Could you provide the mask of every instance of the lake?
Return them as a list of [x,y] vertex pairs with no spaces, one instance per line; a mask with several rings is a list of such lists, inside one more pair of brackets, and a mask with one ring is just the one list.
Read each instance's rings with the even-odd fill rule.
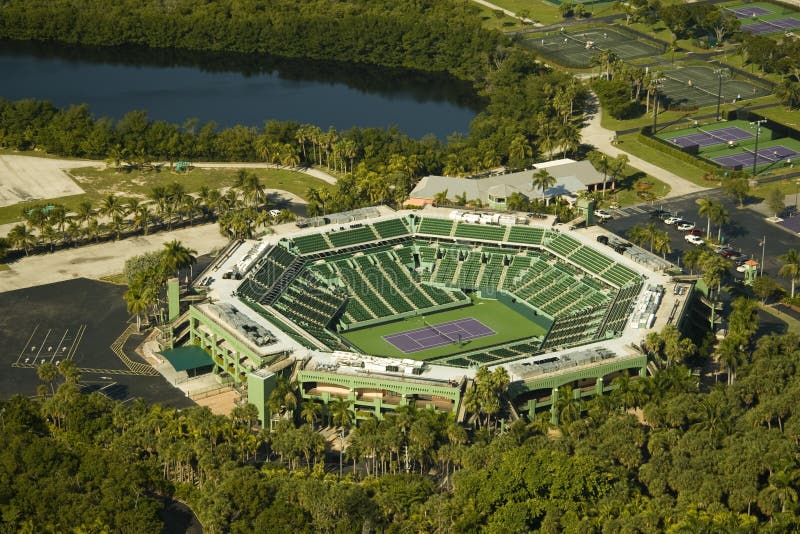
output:
[[216,122],[222,126],[242,125],[259,126],[269,119],[315,124],[326,130],[331,125],[340,130],[355,127],[396,127],[415,139],[431,133],[443,140],[453,132],[467,133],[470,122],[483,105],[469,84],[443,74],[332,62],[164,50],[79,47],[59,44],[0,41],[0,70],[3,74],[0,96],[13,100],[31,98],[50,100],[59,107],[87,103],[95,116],[119,118],[131,110],[147,110],[150,118],[180,124],[190,118]]

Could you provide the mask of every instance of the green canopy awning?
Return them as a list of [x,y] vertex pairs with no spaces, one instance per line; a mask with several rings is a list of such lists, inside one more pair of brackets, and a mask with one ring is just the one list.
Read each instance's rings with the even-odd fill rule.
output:
[[159,354],[166,358],[176,371],[182,371],[195,369],[210,366],[214,363],[210,355],[203,348],[192,345],[165,350]]

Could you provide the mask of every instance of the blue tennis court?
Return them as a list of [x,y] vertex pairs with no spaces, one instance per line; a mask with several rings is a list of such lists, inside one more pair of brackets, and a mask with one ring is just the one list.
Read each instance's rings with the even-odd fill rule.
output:
[[465,318],[456,320],[389,335],[382,338],[404,353],[412,353],[454,343],[458,343],[495,334],[493,330],[474,318]]
[[800,28],[800,20],[792,17],[785,18],[767,21],[759,20],[758,22],[741,26],[741,32],[749,32],[755,35],[774,33],[781,32],[797,28]]
[[[770,164],[779,163],[787,159],[790,159],[800,155],[799,153],[781,145],[758,149],[756,165]],[[738,166],[746,167],[753,164],[755,154],[751,150],[734,154],[715,157],[711,159],[722,166],[732,168]]]
[[701,130],[695,133],[667,139],[672,143],[683,148],[690,146],[698,146],[703,147],[721,144],[725,144],[731,141],[738,141],[753,138],[754,134],[738,127],[729,127],[716,130],[710,131]]

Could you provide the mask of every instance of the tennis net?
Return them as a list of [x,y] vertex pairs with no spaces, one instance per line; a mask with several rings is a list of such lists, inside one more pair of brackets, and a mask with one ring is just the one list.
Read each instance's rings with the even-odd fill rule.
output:
[[[721,96],[713,92],[703,88],[693,83],[690,87],[699,91],[707,94],[716,98],[722,97]],[[674,81],[682,84],[687,85],[689,80],[682,80],[665,74],[664,77]]]
[[438,335],[446,339],[455,344],[460,342],[456,339],[446,334],[440,330],[423,318],[423,322],[426,326],[432,330]]

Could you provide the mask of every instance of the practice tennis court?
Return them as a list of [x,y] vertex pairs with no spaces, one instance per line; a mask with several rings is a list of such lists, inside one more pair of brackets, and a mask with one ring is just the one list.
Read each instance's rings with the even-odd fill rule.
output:
[[633,34],[626,32],[622,29],[602,26],[578,30],[569,30],[550,32],[544,35],[540,34],[524,40],[523,45],[536,51],[544,57],[560,65],[578,68],[586,68],[592,66],[592,59],[605,50],[612,50],[621,60],[660,55],[665,51],[663,47],[654,42],[644,40]]
[[754,133],[742,129],[738,127],[728,127],[710,131],[700,130],[691,134],[675,137],[669,137],[668,141],[683,148],[691,146],[696,146],[703,147],[729,143],[754,138]]
[[731,168],[752,166],[755,158],[757,166],[768,164],[780,164],[797,157],[800,153],[792,149],[782,145],[769,146],[771,147],[759,148],[757,157],[754,151],[745,149],[744,151],[733,154],[711,157],[713,161],[725,167]]
[[496,332],[472,317],[423,327],[385,336],[384,339],[406,354],[454,343],[458,343],[494,334]]
[[795,29],[800,27],[800,19],[792,17],[768,20],[757,19],[758,22],[741,26],[741,31],[751,33],[755,35],[759,35],[783,32]]
[[760,5],[753,5],[751,6],[742,6],[727,8],[727,10],[733,13],[739,19],[751,18],[763,15],[772,14],[773,11]]
[[[668,109],[697,108],[716,106],[718,99],[720,80],[714,68],[705,66],[688,66],[665,71],[661,92],[664,96],[664,103]],[[720,102],[724,104],[770,95],[769,89],[753,83],[741,77],[731,76],[723,76]]]

